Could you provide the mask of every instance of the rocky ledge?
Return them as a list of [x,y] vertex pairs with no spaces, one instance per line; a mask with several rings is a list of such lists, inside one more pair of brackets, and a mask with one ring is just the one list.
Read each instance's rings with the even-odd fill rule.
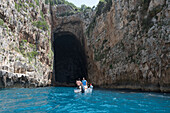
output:
[[27,74],[13,73],[2,70],[1,72],[0,70],[0,88],[5,88],[20,87],[18,88],[22,87],[26,88],[33,87],[41,87],[48,86],[50,85],[50,81],[49,81],[45,79],[43,80],[39,78],[35,78],[30,76]]
[[50,76],[45,78],[46,77],[40,76],[39,76],[35,69],[31,66],[29,65],[23,64],[20,62],[15,62],[14,65],[13,71],[12,73],[8,66],[1,66],[0,69],[3,69],[1,70],[0,71],[0,88],[4,88],[19,87],[26,87],[24,88],[31,87],[39,87],[50,86],[51,82]]

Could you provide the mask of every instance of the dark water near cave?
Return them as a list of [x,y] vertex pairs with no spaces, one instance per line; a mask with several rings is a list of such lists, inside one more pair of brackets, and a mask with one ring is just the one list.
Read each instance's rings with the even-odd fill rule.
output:
[[170,94],[156,93],[135,92],[131,92],[112,90],[113,91],[105,90],[94,90],[92,94],[75,94],[73,90],[74,90],[74,88],[68,87],[48,87],[44,88],[36,88],[28,89],[24,88],[18,89],[19,88],[7,89],[1,89],[0,92],[0,113],[7,113],[12,112],[27,113],[31,112],[42,113],[50,112],[48,113],[80,113],[78,112],[85,113],[139,113],[170,113]]

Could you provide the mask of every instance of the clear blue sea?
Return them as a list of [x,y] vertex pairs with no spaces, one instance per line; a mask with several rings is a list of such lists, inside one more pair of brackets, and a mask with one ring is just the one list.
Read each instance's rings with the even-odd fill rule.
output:
[[0,89],[0,113],[31,113],[29,112],[36,113],[170,113],[170,94],[160,93],[137,92],[128,91],[110,90],[94,90],[92,94],[75,94],[74,92],[74,88],[70,87],[46,87],[44,88],[24,88]]

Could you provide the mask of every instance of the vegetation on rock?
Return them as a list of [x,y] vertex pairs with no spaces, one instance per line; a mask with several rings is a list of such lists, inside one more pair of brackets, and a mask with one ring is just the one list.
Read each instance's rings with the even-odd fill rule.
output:
[[65,0],[45,0],[45,4],[49,4],[50,3],[52,5],[57,5],[64,4],[72,7],[74,11],[70,11],[63,13],[57,16],[69,16],[75,14],[79,12],[86,12],[90,10],[91,12],[92,8],[85,5],[86,4],[81,5],[81,7],[78,7],[74,5],[74,4],[69,2]]
[[49,27],[46,21],[42,20],[44,21],[36,21],[32,22],[32,25],[36,26],[36,27],[45,31],[47,31]]
[[0,20],[0,26],[3,26],[4,24],[4,22],[1,18]]
[[86,31],[88,38],[90,35],[90,33],[94,28],[96,24],[96,18],[102,14],[106,13],[106,12],[110,11],[110,9],[112,5],[112,0],[100,0],[95,10],[96,10],[96,14],[88,27]]
[[112,5],[112,0],[100,0],[97,6],[96,11],[96,16],[100,16],[102,13],[106,13],[106,12],[110,11],[110,9]]

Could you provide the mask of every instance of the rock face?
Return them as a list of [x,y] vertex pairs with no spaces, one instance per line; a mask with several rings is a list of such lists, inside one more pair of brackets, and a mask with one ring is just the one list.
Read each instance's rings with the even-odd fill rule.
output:
[[68,7],[61,5],[62,6],[53,7],[52,12],[53,21],[52,32],[57,33],[68,31],[72,33],[78,37],[82,44],[85,49],[88,60],[88,81],[89,81],[98,86],[106,88],[121,88],[138,89],[148,91],[155,91],[170,92],[170,86],[169,51],[169,43],[170,39],[169,34],[169,2],[165,0],[152,0],[142,1],[130,0],[114,1],[108,0],[110,1],[106,4],[99,3],[96,12],[83,13],[79,13],[71,15],[62,15],[73,10]]
[[45,86],[50,85],[50,78],[52,70],[53,53],[51,50],[51,35],[50,22],[49,6],[44,3],[46,1],[32,0],[1,0],[0,3],[0,88],[7,87],[32,87]]
[[[71,6],[63,5],[56,5],[58,6],[54,6],[51,8],[52,16],[52,34],[53,32],[52,41],[52,46],[53,44],[55,54],[54,62],[53,75],[52,82],[54,86],[62,85],[63,86],[75,86],[75,83],[76,79],[81,78],[84,76],[87,76],[87,61],[85,51],[85,41],[84,30],[84,26],[89,24],[89,21],[86,21],[88,23],[85,23],[85,19],[84,20],[85,14],[82,12],[77,13],[73,14],[70,14],[68,17],[68,12],[72,12],[75,10],[69,7]],[[62,48],[59,43],[58,45],[56,41],[56,40],[60,41],[59,40],[60,37],[62,37],[66,39],[67,37],[69,38],[65,41],[65,45],[64,42]],[[67,81],[67,83],[60,83],[58,82],[63,80],[63,81]],[[88,14],[88,18],[90,15],[92,18],[92,13],[89,12]],[[61,54],[63,55],[61,59],[57,54]],[[64,53],[65,50],[66,51],[68,51],[68,53]],[[71,43],[71,42],[75,44],[73,46]],[[67,43],[68,39],[70,43]],[[64,50],[60,50],[58,48],[60,48]],[[62,62],[62,58],[66,58],[63,60]],[[60,52],[60,51],[64,51],[63,52]],[[57,49],[56,47],[54,46],[57,46]],[[69,48],[69,50],[66,49]],[[57,52],[55,52],[55,51],[59,51]],[[67,57],[68,55],[69,57],[69,58]],[[59,60],[60,58],[60,62]],[[61,71],[62,69],[62,73]]]
[[87,31],[89,31],[86,39],[89,44],[87,48],[89,59],[88,69],[89,75],[89,80],[96,85],[107,88],[119,88],[140,89],[146,91],[153,91],[170,92],[170,34],[170,26],[169,28],[170,16],[169,12],[170,4],[168,0],[147,0],[143,1],[135,0],[112,0],[112,4],[110,6],[110,11],[97,15],[91,23]]

